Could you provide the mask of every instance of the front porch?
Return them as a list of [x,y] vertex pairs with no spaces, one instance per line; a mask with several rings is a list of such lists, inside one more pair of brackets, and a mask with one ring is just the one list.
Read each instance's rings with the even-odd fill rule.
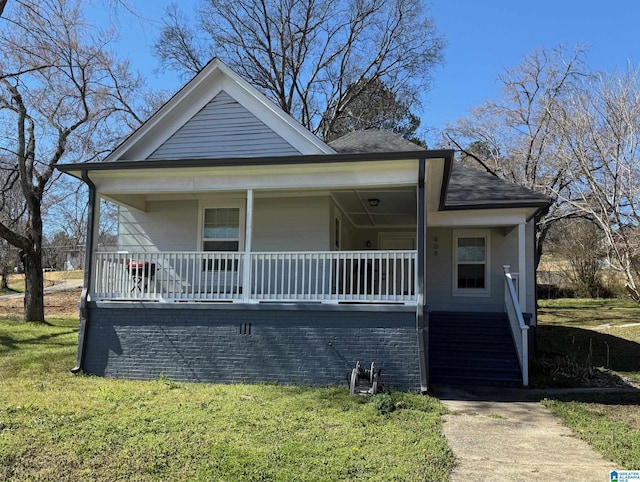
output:
[[[532,266],[526,254],[532,249],[533,233],[532,209],[500,206],[443,207],[447,159],[407,161],[395,154],[378,162],[363,156],[345,162],[260,165],[226,163],[203,167],[196,163],[179,170],[145,161],[144,170],[131,163],[130,168],[91,172],[95,181],[89,235],[98,233],[100,197],[119,204],[117,251],[104,252],[92,250],[81,308],[81,333],[77,368],[100,375],[145,378],[163,373],[184,380],[307,383],[338,383],[357,361],[376,361],[393,387],[426,390],[429,382],[429,315],[431,311],[450,312],[505,313],[523,383],[527,384],[527,330],[521,314],[534,306]],[[521,276],[503,273],[504,265],[514,266]],[[139,173],[145,181],[134,180],[129,171]],[[479,317],[476,329],[483,331],[483,318]],[[482,345],[484,339],[473,337],[472,343]]]
[[377,251],[310,251],[288,252],[253,252],[248,254],[240,252],[139,252],[127,253],[99,252],[94,255],[94,274],[92,299],[96,301],[121,300],[174,302],[198,301],[203,302],[297,302],[340,303],[387,303],[416,305],[416,250],[383,250]]

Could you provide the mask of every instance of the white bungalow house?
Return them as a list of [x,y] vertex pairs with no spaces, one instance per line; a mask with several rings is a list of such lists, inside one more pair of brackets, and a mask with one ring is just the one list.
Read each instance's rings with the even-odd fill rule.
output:
[[[86,270],[81,305],[77,371],[106,376],[148,379],[163,375],[178,380],[222,382],[276,382],[325,385],[344,382],[357,361],[381,368],[381,381],[390,388],[427,390],[430,383],[528,383],[528,327],[522,313],[529,314],[529,325],[536,324],[533,259],[535,218],[549,205],[546,197],[454,162],[452,150],[425,150],[386,131],[355,132],[326,145],[217,59],[213,61],[102,162],[60,165],[59,169],[86,182],[90,189],[90,212]],[[95,246],[100,197],[119,205],[118,251],[100,252]]]

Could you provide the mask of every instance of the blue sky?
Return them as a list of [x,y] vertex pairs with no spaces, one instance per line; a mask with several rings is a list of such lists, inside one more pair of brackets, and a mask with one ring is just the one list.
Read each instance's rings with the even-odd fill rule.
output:
[[[640,0],[611,0],[607,2],[588,0],[538,0],[531,2],[508,0],[428,0],[437,28],[446,36],[445,64],[435,70],[432,90],[425,95],[423,108],[415,113],[421,117],[423,125],[438,129],[466,115],[469,109],[500,94],[500,87],[496,79],[504,69],[516,66],[524,56],[533,49],[543,47],[551,49],[561,44],[573,49],[578,43],[587,47],[589,65],[594,69],[611,71],[625,69],[627,64],[640,65]],[[153,73],[158,63],[151,53],[151,48],[157,36],[162,15],[170,0],[129,0],[145,21],[120,17],[121,37],[120,49],[145,76],[159,87],[175,90],[183,83],[178,75],[172,72],[159,76]],[[198,0],[183,0],[178,2],[185,11],[198,5]]]

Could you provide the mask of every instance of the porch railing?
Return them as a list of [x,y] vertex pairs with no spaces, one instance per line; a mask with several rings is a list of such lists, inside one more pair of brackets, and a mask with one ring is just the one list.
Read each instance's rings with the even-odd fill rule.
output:
[[245,254],[235,252],[158,252],[118,253],[110,252],[96,253],[92,296],[97,300],[223,301],[297,301],[344,302],[415,302],[416,251],[393,251],[252,252],[249,260],[251,269],[244,270]]
[[195,300],[199,299],[220,300],[233,300],[241,297],[241,281],[238,274],[242,272],[243,254],[234,252],[174,252],[152,253],[96,253],[95,279],[93,285],[93,295],[95,299],[168,300]]
[[328,251],[322,252],[252,253],[251,296],[258,300],[273,300],[364,301],[368,302],[379,301],[401,302],[415,300],[415,251]]
[[529,327],[525,324],[514,283],[513,275],[510,272],[510,265],[503,266],[505,278],[505,307],[516,348],[521,369],[522,377],[524,386],[528,386],[529,377],[528,362],[528,333]]

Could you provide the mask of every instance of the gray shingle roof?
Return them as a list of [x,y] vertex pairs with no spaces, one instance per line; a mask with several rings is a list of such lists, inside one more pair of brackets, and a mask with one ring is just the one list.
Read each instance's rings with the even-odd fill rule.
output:
[[[453,162],[446,197],[443,208],[448,209],[460,209],[468,207],[493,206],[520,206],[525,205],[544,206],[550,201],[546,196],[521,186],[496,177],[486,172]],[[405,139],[390,131],[376,130],[354,131],[328,144],[339,153],[401,152],[423,150],[423,148]]]
[[378,130],[366,130],[362,131],[355,131],[348,134],[333,141],[329,142],[329,146],[340,153],[359,153],[382,152],[397,152],[419,150],[424,150],[424,148],[401,137],[390,131]]
[[512,183],[471,167],[459,164],[453,162],[445,204],[446,208],[458,208],[483,204],[491,205],[514,204],[546,205],[549,200],[546,196],[517,184]]

